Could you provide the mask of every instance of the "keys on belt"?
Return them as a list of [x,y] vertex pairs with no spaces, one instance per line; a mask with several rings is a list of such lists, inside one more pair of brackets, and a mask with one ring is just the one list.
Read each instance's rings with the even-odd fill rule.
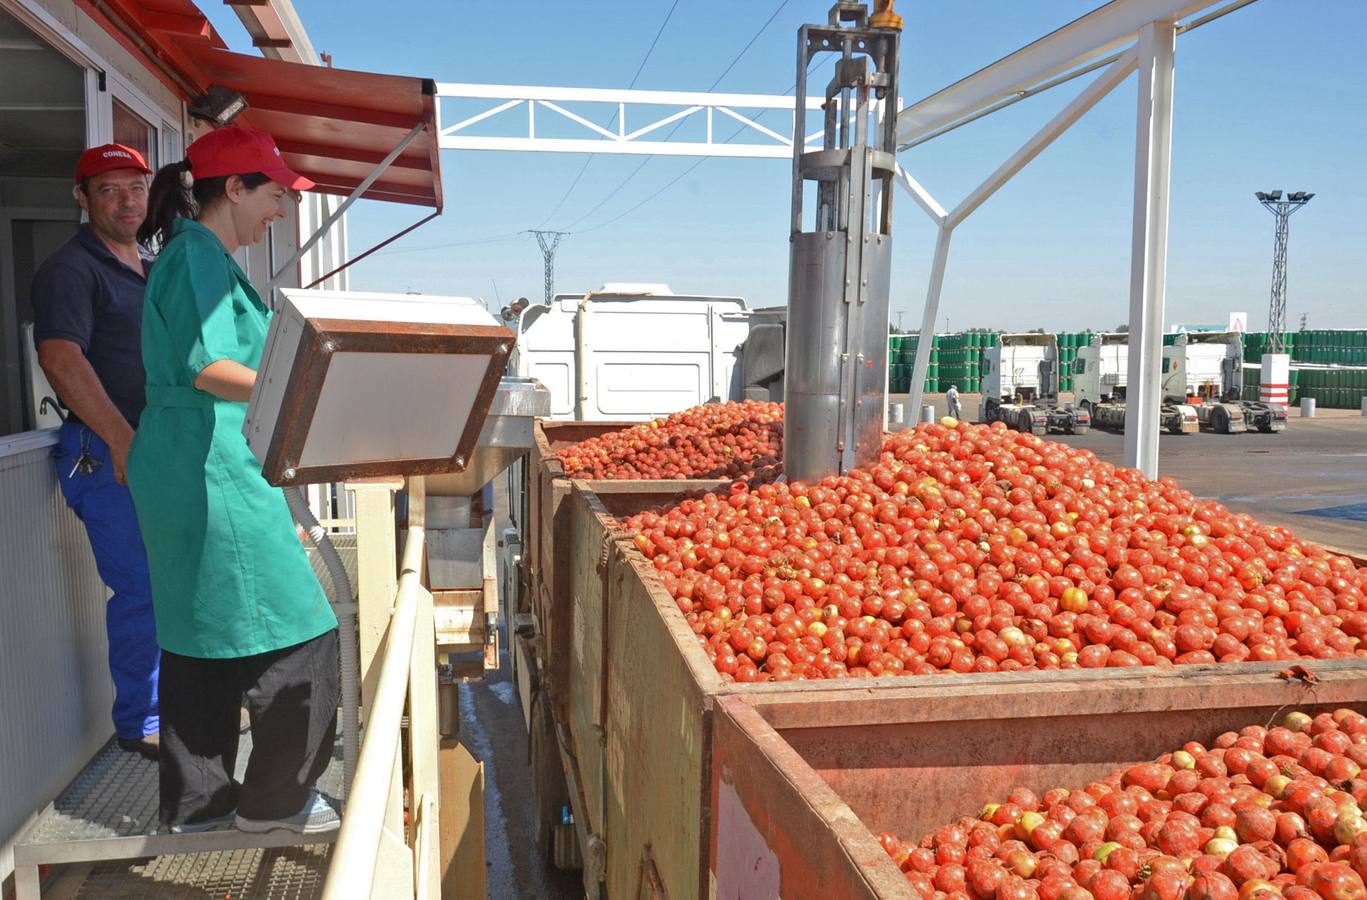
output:
[[81,427],[81,451],[68,474],[68,480],[77,474],[86,475],[91,475],[103,465],[103,461],[90,453],[91,441],[91,431],[85,427]]

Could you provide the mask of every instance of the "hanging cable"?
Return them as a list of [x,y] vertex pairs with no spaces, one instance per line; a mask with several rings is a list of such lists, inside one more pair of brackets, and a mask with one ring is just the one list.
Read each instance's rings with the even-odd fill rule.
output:
[[[782,0],[765,21],[706,90],[711,93],[746,54],[791,0]],[[573,230],[575,226],[589,218],[620,192],[655,157],[647,156],[614,188],[601,200],[576,220],[560,230]],[[686,119],[680,119],[666,135],[663,140],[668,141],[683,125]],[[683,174],[696,168],[697,163]]]
[[[647,63],[656,47],[663,33],[679,4],[679,0],[675,0],[657,31],[628,86],[628,90],[634,88]],[[589,154],[580,170],[555,206],[536,228],[542,230],[563,205],[576,188],[596,154]],[[618,111],[615,110],[607,127],[610,131],[617,120]]]
[[[714,157],[701,157],[677,176],[650,194],[646,198],[610,219],[596,225],[575,232],[581,235],[599,230],[615,223],[648,203],[681,181],[700,166]],[[722,143],[729,143],[744,131],[747,126],[741,123]],[[784,95],[791,93],[797,88],[795,83],[785,91]],[[772,110],[764,110],[756,117],[756,121],[762,118],[764,114]],[[820,64],[808,69],[809,77]]]
[[493,243],[521,238],[525,232],[520,231],[488,238],[448,242],[420,247],[403,248],[385,251],[373,254],[377,256],[384,256],[444,249],[454,247],[478,245]]

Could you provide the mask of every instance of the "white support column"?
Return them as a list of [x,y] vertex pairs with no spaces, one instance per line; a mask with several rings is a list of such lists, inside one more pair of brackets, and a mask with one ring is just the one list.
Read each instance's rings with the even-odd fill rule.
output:
[[1161,373],[1170,190],[1170,174],[1176,23],[1154,21],[1139,31],[1139,80],[1130,298],[1127,409],[1125,436],[1125,462],[1153,479],[1158,473],[1158,443],[1162,396]]
[[911,423],[918,421],[923,398],[923,389],[933,342],[934,331],[953,227],[942,223],[938,231],[922,320],[908,400],[907,421]]

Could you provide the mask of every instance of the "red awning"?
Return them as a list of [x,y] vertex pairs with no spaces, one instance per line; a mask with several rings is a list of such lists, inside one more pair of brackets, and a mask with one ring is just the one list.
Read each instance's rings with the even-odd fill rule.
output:
[[250,107],[235,121],[268,132],[276,139],[287,165],[315,181],[320,192],[347,196],[419,124],[424,126],[419,135],[364,194],[365,198],[442,208],[434,82],[426,79],[326,68],[232,53],[191,0],[77,0],[81,7],[132,52],[145,59],[158,77],[183,98],[190,101],[214,83],[241,93]]

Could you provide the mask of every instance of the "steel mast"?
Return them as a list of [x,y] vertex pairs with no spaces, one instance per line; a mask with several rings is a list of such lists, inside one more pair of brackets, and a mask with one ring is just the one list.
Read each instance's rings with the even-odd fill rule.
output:
[[[799,30],[793,148],[793,181],[785,391],[784,463],[787,476],[795,480],[815,480],[875,461],[882,444],[887,368],[893,182],[896,170],[896,99],[901,20],[884,0],[872,18],[865,3],[842,0],[832,7],[826,25],[805,25]],[[837,54],[834,76],[824,90],[824,133],[820,150],[807,150],[805,115],[808,90],[807,73],[814,59],[825,53]]]
[[530,229],[528,233],[534,235],[543,254],[544,262],[544,288],[546,305],[550,305],[553,299],[554,285],[554,257],[559,244],[564,237],[568,236],[569,232]]
[[1313,198],[1314,194],[1305,192],[1287,192],[1285,200],[1282,191],[1257,192],[1254,197],[1276,217],[1273,273],[1268,317],[1269,347],[1268,352],[1274,354],[1286,354],[1284,334],[1287,330],[1286,296],[1287,256],[1290,216]]

